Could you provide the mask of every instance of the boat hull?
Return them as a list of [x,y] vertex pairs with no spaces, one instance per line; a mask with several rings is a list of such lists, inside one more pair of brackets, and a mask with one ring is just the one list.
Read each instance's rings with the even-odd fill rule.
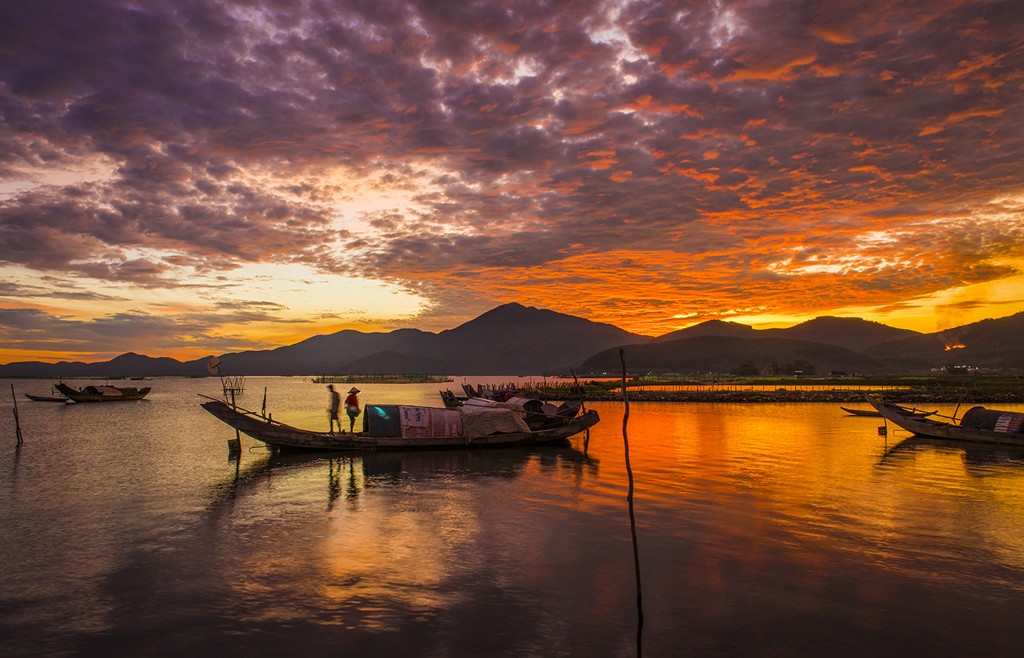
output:
[[288,449],[365,451],[388,450],[422,450],[452,448],[471,448],[532,445],[561,440],[587,430],[600,420],[596,411],[589,411],[561,426],[528,432],[504,433],[468,439],[464,437],[392,437],[372,436],[362,433],[325,433],[303,430],[266,419],[254,414],[237,410],[218,400],[211,400],[200,405],[224,423],[253,438],[274,447]]
[[59,396],[44,396],[29,394],[26,393],[25,396],[29,399],[33,401],[48,402],[54,402],[65,403],[69,401],[67,398]]
[[888,421],[917,436],[937,439],[1020,446],[1024,446],[1024,434],[1020,434],[964,427],[950,423],[946,423],[926,418],[904,416],[900,414],[890,406],[871,396],[865,396],[866,400]]
[[[854,416],[873,417],[882,417],[882,414],[876,410],[869,410],[848,408],[840,406],[840,409]],[[924,417],[932,415],[936,413],[935,411],[931,412],[919,411],[915,409],[908,409],[901,407],[895,407],[895,411],[905,416],[918,417]]]
[[135,388],[129,388],[119,389],[120,395],[110,395],[97,392],[91,392],[90,389],[98,390],[94,387],[85,387],[85,389],[75,389],[62,383],[59,383],[54,386],[57,390],[69,399],[77,403],[90,402],[105,402],[139,400],[144,399],[152,389],[149,387],[139,389]]

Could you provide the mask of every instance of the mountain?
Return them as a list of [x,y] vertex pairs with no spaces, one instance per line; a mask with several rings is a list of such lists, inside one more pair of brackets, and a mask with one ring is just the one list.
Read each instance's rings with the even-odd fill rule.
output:
[[880,343],[922,336],[919,332],[895,328],[879,323],[858,318],[844,318],[828,316],[822,316],[789,328],[763,330],[765,337],[780,337],[834,345],[860,352]]
[[913,359],[928,363],[933,368],[942,367],[948,364],[993,368],[1024,368],[1024,312],[1003,318],[990,319],[940,332],[882,343],[865,350],[865,354],[877,359]]
[[918,332],[895,328],[879,323],[856,318],[846,318],[822,316],[789,328],[757,330],[750,326],[738,323],[713,320],[672,332],[656,338],[654,342],[664,342],[681,338],[700,336],[723,336],[741,338],[787,338],[839,346],[855,351],[862,351],[867,348],[885,342],[921,336]]
[[365,333],[349,330],[313,337],[292,345],[270,350],[226,354],[222,356],[222,372],[241,375],[281,375],[367,373],[379,374],[420,373],[469,375],[540,373],[550,371],[565,371],[596,352],[621,344],[646,342],[651,339],[612,326],[557,312],[511,303],[497,307],[458,327],[435,334],[414,329],[402,329],[387,333]]
[[668,333],[657,338],[652,342],[664,342],[683,338],[699,336],[722,336],[742,338],[755,338],[761,332],[748,325],[718,320],[709,320],[696,325]]
[[[819,375],[830,371],[861,372],[883,371],[885,367],[881,362],[843,347],[786,338],[741,338],[729,336],[704,335],[623,347],[627,370],[631,373],[679,373],[710,372],[727,373],[743,361],[749,360],[762,367],[773,361],[781,363],[803,360],[814,364]],[[621,373],[621,361],[617,348],[601,352],[584,361],[577,371],[584,375],[613,375]]]
[[108,378],[172,376],[197,376],[209,374],[206,368],[206,359],[184,362],[165,357],[156,358],[132,353],[125,353],[109,361],[92,363],[63,361],[53,364],[42,362],[18,362],[6,365],[0,365],[0,377],[89,377]]
[[[921,334],[855,318],[821,317],[787,329],[758,330],[738,323],[709,321],[653,339],[574,316],[512,303],[497,307],[456,328],[435,333],[409,328],[388,332],[364,333],[352,330],[320,335],[281,348],[223,354],[221,370],[226,375],[405,374],[492,375],[563,373],[574,367],[578,373],[620,373],[617,347],[625,346],[630,372],[728,372],[747,359],[762,367],[773,361],[781,363],[803,360],[815,364],[818,374],[836,370],[851,372],[910,372],[942,367],[950,363],[993,368],[1024,368],[1024,313],[978,322],[942,332]],[[66,377],[206,376],[206,358],[186,362],[128,353],[106,362],[14,363],[0,366],[0,377]]]

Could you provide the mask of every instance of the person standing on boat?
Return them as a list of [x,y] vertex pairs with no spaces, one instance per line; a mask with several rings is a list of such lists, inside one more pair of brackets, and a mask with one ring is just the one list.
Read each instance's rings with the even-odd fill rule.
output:
[[335,391],[333,385],[328,385],[327,388],[329,389],[331,398],[330,407],[328,410],[329,414],[329,420],[330,426],[329,433],[334,433],[334,423],[337,422],[339,433],[342,429],[338,415],[340,406],[340,397],[339,393]]
[[354,427],[355,419],[360,415],[360,408],[357,394],[362,391],[354,387],[350,391],[345,401],[346,411],[350,420],[350,432],[354,431]]

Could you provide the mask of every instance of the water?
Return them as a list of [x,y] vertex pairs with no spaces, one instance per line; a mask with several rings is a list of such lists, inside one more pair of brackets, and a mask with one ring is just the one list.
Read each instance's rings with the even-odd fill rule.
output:
[[[212,379],[156,379],[146,401],[96,405],[62,405],[27,401],[23,392],[46,394],[51,381],[14,380],[25,443],[16,450],[12,413],[0,417],[0,622],[0,653],[6,656],[178,656],[189,652],[252,656],[637,656],[636,588],[628,511],[620,403],[594,403],[604,420],[584,439],[542,448],[363,455],[274,456],[245,436],[240,460],[228,459],[227,442],[235,433],[200,408],[197,393],[216,396],[220,385]],[[628,429],[636,490],[635,506],[645,622],[639,644],[645,656],[906,656],[1020,655],[1024,650],[1024,451],[953,447],[877,435],[880,419],[850,417],[828,403],[760,405],[632,403]],[[326,430],[327,389],[296,378],[249,378],[242,405],[259,410],[266,389],[268,409],[278,421]],[[438,405],[437,385],[366,385],[361,401]],[[9,380],[0,389],[11,408]]]

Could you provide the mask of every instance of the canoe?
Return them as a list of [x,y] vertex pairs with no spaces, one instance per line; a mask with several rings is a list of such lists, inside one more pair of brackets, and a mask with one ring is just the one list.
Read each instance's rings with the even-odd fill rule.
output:
[[937,439],[1024,446],[1024,413],[990,410],[980,406],[972,408],[965,413],[959,424],[939,421],[929,418],[907,416],[900,413],[897,406],[885,403],[872,396],[865,396],[866,400],[888,421],[918,436]]
[[[471,424],[465,412],[457,410],[389,405],[366,405],[364,411],[364,431],[352,433],[316,432],[293,427],[238,407],[233,408],[220,400],[210,399],[200,405],[208,412],[229,426],[272,447],[289,449],[366,451],[389,450],[407,450],[535,445],[565,439],[589,429],[600,420],[596,411],[591,410],[573,418],[553,417],[548,425],[528,431],[502,431],[500,422],[491,423],[499,431],[481,436],[479,428],[514,412],[506,409],[475,411]],[[520,426],[526,428],[526,424],[520,420]]]
[[25,396],[29,399],[34,401],[49,402],[56,402],[65,403],[69,401],[68,398],[61,396],[45,396],[30,394],[25,393]]
[[[925,417],[937,413],[937,411],[928,412],[915,409],[908,409],[904,407],[894,406],[894,410],[906,416]],[[876,410],[853,409],[840,406],[840,409],[852,415],[870,417],[882,417],[881,413]]]
[[103,402],[137,400],[141,400],[150,392],[151,388],[136,388],[132,387],[120,388],[109,386],[88,386],[79,389],[75,389],[61,382],[56,384],[55,388],[66,397],[75,402]]

